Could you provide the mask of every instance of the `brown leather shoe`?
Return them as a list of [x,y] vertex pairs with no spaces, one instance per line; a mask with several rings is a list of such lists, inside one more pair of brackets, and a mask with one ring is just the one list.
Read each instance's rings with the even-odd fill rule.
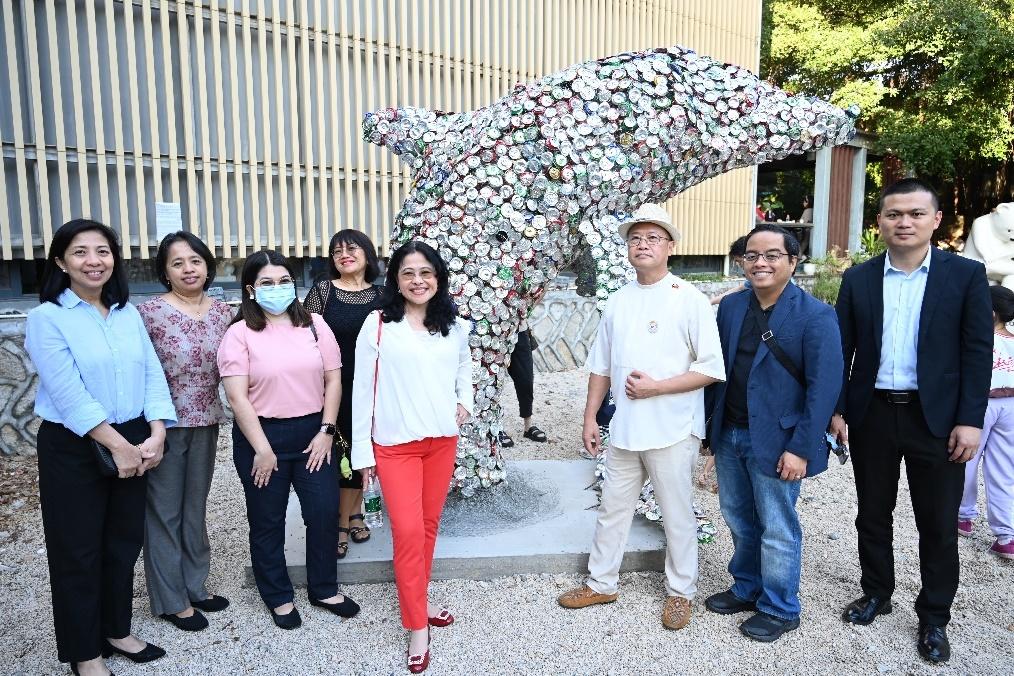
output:
[[668,596],[665,602],[662,613],[662,623],[667,629],[678,630],[682,629],[688,625],[690,621],[692,612],[692,604],[690,600],[682,597],[674,596]]
[[586,585],[568,591],[560,595],[557,600],[562,607],[573,609],[583,608],[591,605],[609,603],[614,602],[618,597],[618,593],[610,594],[601,594],[595,591]]

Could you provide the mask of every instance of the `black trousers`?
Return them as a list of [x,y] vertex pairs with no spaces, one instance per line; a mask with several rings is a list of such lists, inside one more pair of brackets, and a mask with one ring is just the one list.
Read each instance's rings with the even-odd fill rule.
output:
[[862,423],[850,430],[858,503],[857,527],[862,590],[868,595],[889,598],[895,589],[893,546],[893,512],[896,505],[901,458],[904,459],[919,541],[920,568],[922,587],[914,607],[921,622],[944,626],[950,621],[950,610],[959,582],[959,562],[956,522],[963,489],[964,465],[948,461],[947,439],[935,437],[929,432],[919,403],[893,404],[875,397]]
[[518,332],[518,339],[511,356],[508,372],[513,381],[519,404],[520,417],[527,418],[533,416],[534,386],[534,364],[529,331]]
[[[124,479],[102,477],[88,441],[59,424],[43,421],[37,434],[40,498],[49,569],[56,642],[60,662],[79,662],[99,657],[104,638],[125,638],[131,631],[134,568],[143,544],[147,476]],[[115,426],[130,443],[140,443],[150,435],[150,427],[143,417]]]

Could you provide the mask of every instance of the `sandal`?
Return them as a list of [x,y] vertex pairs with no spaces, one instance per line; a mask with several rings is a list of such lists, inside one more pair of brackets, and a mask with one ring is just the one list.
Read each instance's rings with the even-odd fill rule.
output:
[[547,435],[540,429],[537,426],[533,425],[524,433],[524,437],[533,441],[541,443],[548,441]]
[[[337,550],[336,555],[339,560],[345,558],[348,552],[349,545],[348,541],[344,542],[339,541],[337,545]],[[341,533],[350,533],[350,528],[340,527],[339,525],[338,529],[339,533],[339,538]]]
[[511,437],[505,432],[501,431],[498,436],[498,440],[502,448],[509,448],[514,447],[515,443]]
[[350,514],[349,521],[358,520],[364,522],[364,526],[351,526],[349,530],[351,541],[357,544],[364,543],[370,539],[371,533],[369,527],[365,526],[364,518],[364,514],[360,513],[351,515]]

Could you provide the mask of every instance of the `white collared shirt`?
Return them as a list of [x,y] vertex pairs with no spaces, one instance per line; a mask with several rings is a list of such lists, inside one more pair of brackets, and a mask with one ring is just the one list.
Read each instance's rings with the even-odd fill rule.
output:
[[883,283],[883,324],[880,363],[875,385],[876,389],[897,390],[918,390],[917,365],[918,334],[921,312],[933,247],[929,247],[920,267],[908,274],[892,265],[889,252],[886,254]]
[[592,373],[609,378],[617,409],[610,424],[610,444],[625,450],[639,451],[669,447],[693,435],[703,439],[705,435],[705,422],[703,388],[685,393],[662,395],[646,399],[632,400],[625,395],[625,381],[632,371],[638,370],[657,380],[666,379],[692,371],[723,381],[725,373],[721,344],[713,308],[707,298],[689,283],[669,273],[661,281],[645,286],[633,280],[615,293],[608,302],[586,365]]

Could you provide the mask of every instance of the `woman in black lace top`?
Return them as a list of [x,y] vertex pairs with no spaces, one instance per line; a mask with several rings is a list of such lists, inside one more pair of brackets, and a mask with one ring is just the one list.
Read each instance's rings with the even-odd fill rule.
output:
[[[329,245],[328,271],[330,279],[319,282],[310,289],[303,303],[307,310],[321,315],[333,332],[341,352],[342,366],[341,370],[342,396],[337,421],[339,431],[346,440],[351,440],[352,389],[355,366],[355,344],[362,325],[368,314],[382,305],[382,288],[371,284],[379,275],[379,264],[375,247],[369,237],[357,230],[346,229],[334,234]],[[369,528],[365,526],[361,509],[363,484],[360,472],[354,470],[347,478],[343,470],[340,474],[340,502],[338,558],[344,558],[347,553],[349,538],[356,543],[364,542],[370,538]],[[344,449],[347,460],[348,449]]]

